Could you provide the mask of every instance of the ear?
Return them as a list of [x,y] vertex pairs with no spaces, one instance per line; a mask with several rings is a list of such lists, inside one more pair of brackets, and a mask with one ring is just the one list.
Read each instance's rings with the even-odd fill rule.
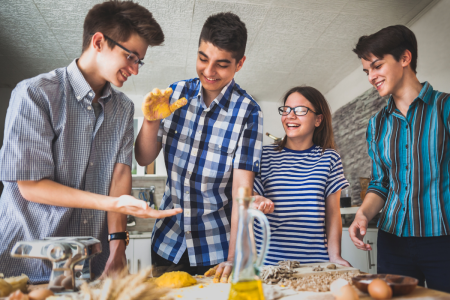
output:
[[323,114],[319,114],[321,115],[317,115],[316,118],[315,123],[315,127],[319,127],[321,125],[321,121],[322,123],[324,116],[323,118]]
[[106,40],[104,36],[101,32],[96,32],[92,37],[90,46],[98,52],[101,52],[102,50],[106,45]]
[[237,63],[236,72],[238,72],[242,67],[246,59],[246,56],[244,55],[241,60]]
[[410,51],[409,50],[405,50],[400,59],[400,61],[402,65],[402,67],[406,67],[410,65],[412,59],[412,55]]

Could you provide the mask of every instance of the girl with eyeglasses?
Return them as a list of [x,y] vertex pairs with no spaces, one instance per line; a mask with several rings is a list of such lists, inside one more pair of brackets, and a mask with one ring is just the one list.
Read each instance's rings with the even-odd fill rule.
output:
[[[284,260],[296,260],[302,263],[308,263],[329,261],[350,267],[348,262],[341,257],[341,244],[342,226],[339,201],[341,189],[349,185],[344,176],[341,160],[334,143],[330,110],[324,96],[313,87],[304,86],[292,88],[284,96],[283,106],[278,108],[286,135],[280,143],[263,147],[260,173],[256,176],[254,187],[256,201],[253,205],[267,214],[271,229],[271,240],[265,262],[269,266]],[[261,244],[262,232],[257,222],[255,228],[255,237],[258,248]]]

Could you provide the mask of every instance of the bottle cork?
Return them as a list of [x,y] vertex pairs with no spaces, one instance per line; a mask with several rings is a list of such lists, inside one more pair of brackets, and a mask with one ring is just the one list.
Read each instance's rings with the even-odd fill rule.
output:
[[251,197],[252,196],[252,192],[251,188],[247,187],[239,187],[238,190],[237,196],[238,198],[242,198]]

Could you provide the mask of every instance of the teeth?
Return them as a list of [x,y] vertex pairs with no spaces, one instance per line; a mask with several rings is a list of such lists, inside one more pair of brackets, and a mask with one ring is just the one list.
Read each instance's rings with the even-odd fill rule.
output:
[[217,80],[217,79],[205,77],[209,80],[212,81]]
[[376,84],[377,87],[381,85],[383,82],[379,82],[381,83]]
[[125,78],[129,78],[128,77],[125,73],[121,71],[121,73]]
[[287,124],[287,127],[299,127],[299,125],[291,124]]

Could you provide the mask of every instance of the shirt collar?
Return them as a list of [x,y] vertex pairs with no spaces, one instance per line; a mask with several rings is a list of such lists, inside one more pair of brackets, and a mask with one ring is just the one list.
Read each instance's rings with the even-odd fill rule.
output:
[[[422,100],[424,103],[428,104],[432,96],[433,88],[426,80],[423,84],[422,82],[422,88],[419,94],[415,100],[418,99]],[[396,108],[394,100],[392,94],[389,98],[387,108],[388,113],[390,114],[394,112]]]
[[[76,97],[77,101],[81,101],[88,93],[92,93],[93,96],[89,98],[91,101],[94,97],[95,93],[90,86],[79,69],[77,65],[77,59],[74,59],[71,64],[67,68],[67,72],[69,81],[73,89],[75,97]],[[111,96],[112,90],[111,85],[108,81],[103,89],[101,98],[103,99],[107,98]]]
[[[223,88],[219,94],[213,101],[212,103],[216,103],[220,108],[226,110],[224,111],[228,111],[229,101],[231,97],[235,82],[233,78],[227,85],[223,87]],[[202,85],[200,81],[198,97],[199,99],[203,99],[202,90]]]

